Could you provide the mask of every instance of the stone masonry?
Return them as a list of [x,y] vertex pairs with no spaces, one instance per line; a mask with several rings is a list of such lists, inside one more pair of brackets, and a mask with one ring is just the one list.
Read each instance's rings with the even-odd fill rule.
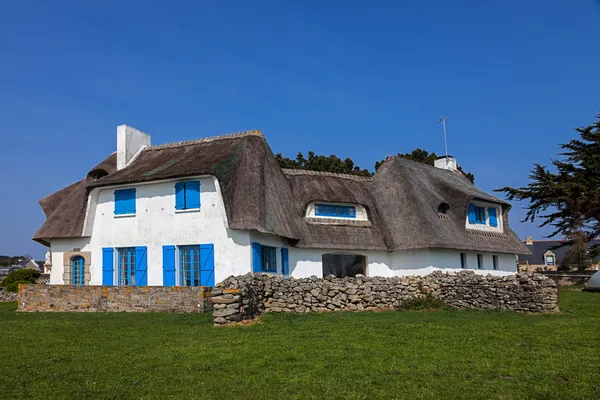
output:
[[124,287],[104,286],[44,285],[20,284],[18,295],[18,311],[97,312],[163,312],[196,313],[207,312],[212,310],[210,299],[211,287],[188,287],[128,286]]
[[478,275],[471,271],[463,271],[457,274],[447,274],[436,272],[424,277],[395,277],[389,278],[360,276],[343,278],[328,277],[322,278],[315,277],[298,279],[262,274],[249,274],[242,276],[228,278],[217,285],[212,294],[212,300],[215,305],[214,321],[215,325],[222,325],[246,319],[252,319],[266,312],[294,312],[298,313],[338,311],[357,311],[391,309],[399,308],[405,300],[430,294],[443,300],[446,304],[458,308],[497,309],[530,312],[546,313],[558,311],[558,298],[556,285],[554,281],[540,274],[522,274],[500,277]]

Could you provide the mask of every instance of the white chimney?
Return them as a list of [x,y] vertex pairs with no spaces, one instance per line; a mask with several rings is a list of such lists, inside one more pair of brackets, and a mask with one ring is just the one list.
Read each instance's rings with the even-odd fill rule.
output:
[[151,139],[150,135],[136,129],[127,125],[119,125],[117,128],[117,170],[125,168],[141,151],[144,148],[151,145]]
[[434,161],[434,166],[437,168],[449,170],[453,171],[457,171],[457,165],[456,160],[454,157],[450,156],[443,156]]

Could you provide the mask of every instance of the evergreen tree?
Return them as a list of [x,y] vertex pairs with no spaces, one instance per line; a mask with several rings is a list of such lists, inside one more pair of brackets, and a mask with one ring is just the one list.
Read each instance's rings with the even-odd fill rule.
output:
[[[526,187],[516,188],[505,187],[497,190],[506,193],[508,200],[529,200],[525,221],[535,222],[536,218],[542,221],[540,226],[553,226],[554,230],[549,237],[561,235],[568,239],[565,244],[574,246],[577,241],[584,241],[586,247],[589,240],[600,235],[600,113],[596,122],[589,126],[577,128],[580,137],[560,146],[565,151],[559,154],[563,159],[552,160],[552,164],[557,172],[553,172],[544,166],[535,164],[530,176],[531,181]],[[590,248],[590,255],[594,256],[599,253],[600,247]]]

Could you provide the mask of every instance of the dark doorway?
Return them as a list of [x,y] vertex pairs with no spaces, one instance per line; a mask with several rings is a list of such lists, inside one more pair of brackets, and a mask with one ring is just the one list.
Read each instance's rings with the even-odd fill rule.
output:
[[323,276],[334,275],[337,277],[353,277],[359,274],[365,275],[366,267],[365,257],[360,255],[346,254],[325,254],[322,256]]

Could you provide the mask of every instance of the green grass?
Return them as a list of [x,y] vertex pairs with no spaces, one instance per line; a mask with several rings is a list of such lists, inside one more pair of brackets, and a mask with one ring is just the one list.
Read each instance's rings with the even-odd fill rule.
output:
[[398,398],[483,399],[533,398],[600,399],[600,295],[570,290],[561,292],[562,315],[525,315],[507,312],[463,311],[446,310],[431,312],[399,311],[376,313],[339,313],[296,315],[267,315],[259,325],[212,328],[211,315],[56,313],[15,313],[16,303],[0,303],[0,398],[81,399],[181,398],[238,399],[349,399]]

